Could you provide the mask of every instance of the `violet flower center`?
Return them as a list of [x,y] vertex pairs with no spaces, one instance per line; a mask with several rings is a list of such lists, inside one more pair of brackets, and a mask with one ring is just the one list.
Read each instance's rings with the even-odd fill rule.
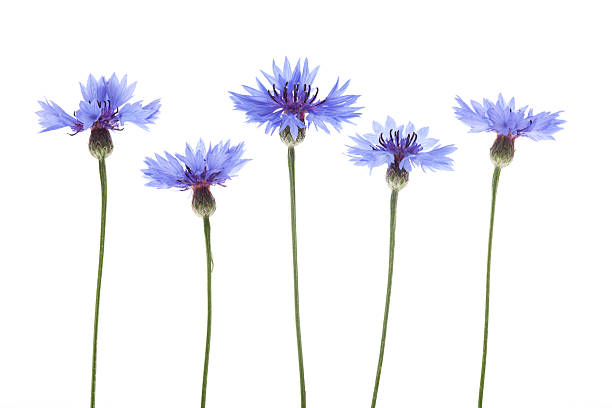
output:
[[406,137],[402,137],[399,130],[390,129],[388,137],[385,137],[383,133],[380,134],[377,145],[370,146],[373,150],[390,152],[394,154],[394,161],[397,166],[407,155],[415,155],[424,149],[417,141],[418,135],[414,132]]
[[283,113],[290,113],[298,115],[302,121],[304,118],[304,114],[309,110],[326,102],[326,98],[315,103],[319,90],[317,86],[312,97],[311,98],[312,86],[308,84],[303,84],[297,83],[292,86],[290,90],[289,86],[289,82],[286,82],[282,90],[283,91],[277,90],[275,85],[273,84],[272,93],[269,89],[268,92],[269,97],[283,109]]

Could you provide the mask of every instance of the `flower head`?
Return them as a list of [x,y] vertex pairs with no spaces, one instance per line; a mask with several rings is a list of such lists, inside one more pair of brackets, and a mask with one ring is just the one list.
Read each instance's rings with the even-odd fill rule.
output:
[[319,67],[310,71],[307,58],[302,66],[299,60],[292,70],[289,60],[285,58],[284,67],[280,69],[273,60],[271,74],[261,71],[268,83],[267,87],[257,78],[257,88],[242,86],[249,94],[242,94],[230,92],[235,109],[246,112],[247,121],[266,125],[266,133],[271,133],[278,129],[282,132],[288,130],[293,140],[297,140],[300,129],[304,129],[311,124],[329,133],[328,124],[340,131],[342,122],[350,122],[350,119],[360,116],[357,111],[362,108],[353,106],[359,95],[343,95],[349,84],[347,80],[341,87],[338,80],[326,97],[320,95],[319,88],[314,85],[315,78]]
[[230,146],[230,141],[213,146],[209,144],[208,150],[204,142],[200,140],[195,149],[187,143],[184,156],[180,154],[172,155],[165,151],[165,157],[155,153],[155,159],[147,157],[144,162],[148,167],[142,170],[148,181],[147,186],[159,188],[175,188],[183,190],[193,189],[193,207],[197,214],[204,216],[211,215],[215,208],[214,198],[210,192],[210,185],[222,185],[236,175],[238,171],[249,159],[243,159],[244,142],[234,146]]
[[470,132],[483,132],[494,131],[498,134],[515,139],[522,136],[538,141],[541,140],[554,139],[552,134],[562,129],[558,126],[566,121],[558,119],[560,112],[543,112],[536,114],[526,106],[516,109],[514,97],[507,103],[500,93],[496,104],[487,99],[483,99],[483,104],[471,100],[471,107],[458,96],[455,98],[460,106],[454,108],[457,118],[471,127]]
[[408,173],[418,166],[424,170],[452,170],[453,160],[448,155],[457,149],[452,145],[442,146],[438,144],[439,140],[428,137],[428,127],[415,130],[413,123],[397,126],[392,117],[388,117],[384,126],[376,121],[373,122],[373,133],[350,137],[356,144],[349,147],[348,152],[351,161],[360,166],[368,166],[370,170],[383,164],[388,164],[387,180],[391,187],[399,190],[408,181]]
[[42,110],[38,111],[39,122],[43,128],[42,132],[68,127],[76,134],[88,129],[121,130],[125,123],[131,122],[147,130],[147,124],[153,124],[158,115],[160,107],[160,99],[143,106],[142,101],[127,103],[132,98],[136,83],[128,84],[126,75],[120,81],[115,73],[108,80],[103,77],[97,80],[90,74],[86,85],[80,83],[83,100],[79,103],[79,108],[72,117],[53,101],[39,101]]
[[387,117],[385,125],[373,121],[373,133],[358,135],[350,138],[357,144],[349,147],[348,152],[351,161],[358,165],[363,166],[367,165],[370,169],[385,164],[409,171],[411,171],[416,167],[420,167],[424,170],[452,170],[453,160],[446,156],[457,149],[452,145],[440,146],[437,139],[428,137],[429,128],[425,127],[415,131],[413,123],[398,126],[391,117]]
[[155,159],[147,157],[145,161],[147,168],[142,170],[148,180],[147,186],[159,188],[176,188],[184,190],[200,185],[222,185],[238,173],[236,172],[250,159],[241,159],[244,152],[244,142],[234,146],[230,146],[230,141],[207,147],[201,138],[195,149],[186,143],[185,155],[178,154],[172,155],[165,151],[165,158],[155,153]]
[[497,133],[497,137],[490,151],[490,157],[495,166],[500,168],[509,165],[515,155],[514,143],[517,138],[523,136],[536,141],[543,140],[554,140],[553,134],[562,129],[559,125],[566,121],[557,118],[561,112],[541,112],[533,115],[533,109],[528,109],[528,105],[516,110],[514,97],[507,104],[500,92],[497,103],[494,103],[487,99],[483,99],[483,105],[472,100],[470,106],[457,96],[456,100],[460,106],[454,108],[457,118],[471,127],[470,132],[478,132],[493,131]]

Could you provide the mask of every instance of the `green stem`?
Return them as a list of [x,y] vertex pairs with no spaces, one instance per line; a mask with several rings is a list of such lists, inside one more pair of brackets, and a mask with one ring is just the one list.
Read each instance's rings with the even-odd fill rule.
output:
[[104,252],[105,234],[107,198],[107,181],[105,159],[103,158],[99,160],[99,171],[101,187],[101,223],[100,230],[99,253],[99,257],[97,283],[95,307],[93,342],[92,363],[91,388],[91,394],[90,407],[95,408],[96,373],[97,355],[97,344],[98,330],[99,310],[100,296],[102,279],[103,261]]
[[392,190],[390,202],[390,227],[389,250],[389,257],[388,274],[386,298],[382,332],[377,370],[371,406],[373,408],[376,406],[378,390],[379,386],[383,362],[387,328],[390,303],[392,283],[394,257],[395,241],[396,217],[398,190]]
[[295,177],[295,151],[293,146],[288,146],[288,162],[290,185],[291,215],[292,241],[293,270],[294,284],[294,299],[295,319],[297,343],[300,381],[301,399],[301,408],[306,408],[306,394],[304,374],[304,368],[301,335],[301,331],[299,307],[298,265],[297,262],[297,244],[296,221]]
[[496,198],[500,175],[501,171],[501,167],[495,167],[492,179],[492,193],[490,219],[488,243],[487,268],[486,283],[485,317],[482,361],[479,392],[478,408],[482,408],[485,376],[487,352],[488,334],[489,309],[490,289],[490,280],[491,258],[495,209],[496,203]]
[[203,377],[201,408],[204,408],[206,404],[207,379],[208,373],[209,357],[210,347],[211,329],[212,307],[212,292],[211,288],[212,268],[212,258],[210,238],[210,225],[209,216],[204,216],[204,230],[206,246],[207,266],[207,319],[206,338],[205,355]]

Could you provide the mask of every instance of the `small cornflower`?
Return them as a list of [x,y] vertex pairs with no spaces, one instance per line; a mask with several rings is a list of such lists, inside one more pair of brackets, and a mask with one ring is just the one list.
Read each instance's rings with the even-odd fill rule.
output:
[[136,83],[128,84],[126,75],[120,81],[114,72],[108,81],[103,76],[96,80],[94,76],[90,74],[86,85],[80,84],[83,99],[79,104],[79,108],[71,116],[53,101],[39,101],[42,110],[38,111],[39,123],[43,128],[43,132],[69,127],[73,135],[91,128],[90,150],[96,158],[106,157],[110,154],[113,148],[109,130],[123,130],[123,126],[128,122],[133,123],[148,131],[147,125],[154,123],[158,116],[160,108],[160,99],[155,100],[148,104],[143,106],[142,101],[127,103],[132,98]]
[[374,132],[350,137],[356,144],[348,147],[348,155],[351,161],[358,166],[368,166],[371,174],[373,168],[383,165],[387,165],[386,178],[387,183],[391,189],[390,206],[390,225],[387,288],[382,331],[377,369],[372,397],[371,407],[375,408],[382,370],[389,312],[394,262],[397,206],[399,192],[407,183],[409,179],[409,173],[419,166],[423,171],[452,170],[453,160],[447,156],[457,149],[452,145],[440,145],[438,139],[428,138],[429,128],[425,127],[417,130],[411,122],[406,125],[397,125],[394,119],[388,116],[384,124],[374,121],[372,127]]
[[201,138],[195,149],[187,143],[184,155],[179,154],[173,155],[167,152],[162,156],[155,153],[155,159],[147,157],[144,162],[148,167],[142,170],[148,181],[147,186],[159,188],[174,188],[182,190],[193,189],[193,209],[197,214],[202,216],[211,215],[215,209],[215,201],[210,191],[210,185],[222,185],[236,175],[238,171],[249,159],[243,159],[244,142],[231,147],[230,141],[207,147]]
[[457,96],[456,100],[460,106],[454,107],[455,113],[459,120],[471,127],[470,132],[496,132],[497,136],[490,150],[490,158],[494,165],[491,188],[492,189],[487,259],[485,306],[483,345],[478,403],[478,408],[482,408],[483,404],[488,342],[491,261],[496,202],[501,170],[510,164],[513,159],[515,151],[515,140],[520,137],[525,137],[536,141],[545,140],[554,140],[553,134],[562,129],[560,125],[566,121],[559,119],[560,112],[543,112],[535,114],[526,106],[516,109],[514,97],[507,104],[500,92],[496,103],[484,98],[482,104],[472,100],[470,106]]
[[448,155],[457,149],[452,145],[440,146],[437,139],[427,137],[430,129],[426,127],[416,130],[412,123],[398,126],[391,117],[387,117],[384,125],[374,121],[372,126],[374,132],[361,135],[357,135],[350,138],[355,142],[355,146],[349,146],[348,153],[351,161],[360,166],[368,166],[371,172],[373,168],[384,164],[388,164],[387,180],[392,188],[400,190],[408,180],[408,173],[418,167],[424,170],[452,170],[453,160]]
[[165,153],[165,157],[155,153],[155,159],[149,157],[145,158],[146,169],[141,170],[149,181],[146,185],[162,189],[177,189],[182,190],[193,189],[192,207],[195,213],[203,218],[206,253],[207,277],[207,310],[205,354],[201,399],[201,408],[206,406],[207,383],[211,334],[212,304],[212,271],[213,267],[210,228],[210,217],[214,212],[216,208],[215,200],[210,191],[210,187],[214,185],[223,185],[228,180],[235,176],[240,169],[250,159],[243,159],[244,143],[232,146],[229,141],[207,146],[201,138],[195,149],[186,143],[185,155]]
[[327,96],[323,97],[318,88],[314,83],[319,67],[309,70],[308,58],[304,60],[303,67],[299,59],[293,70],[287,58],[285,58],[283,70],[279,68],[273,60],[271,74],[261,71],[268,83],[267,87],[257,78],[257,88],[242,86],[249,94],[242,94],[230,92],[235,109],[245,111],[248,121],[266,125],[265,133],[272,133],[278,128],[281,133],[281,137],[285,143],[296,144],[303,140],[305,130],[311,123],[329,134],[328,124],[340,131],[342,122],[349,122],[353,118],[360,116],[359,107],[352,106],[360,95],[343,95],[351,81],[347,81],[340,87],[339,78]]
[[455,98],[460,106],[454,108],[457,118],[464,123],[471,127],[470,132],[497,132],[497,138],[490,151],[492,160],[497,167],[505,167],[512,161],[514,154],[514,142],[519,137],[526,137],[535,141],[546,140],[554,140],[553,134],[562,129],[559,125],[566,121],[558,119],[560,112],[542,112],[535,114],[526,106],[516,109],[514,97],[507,104],[500,92],[496,103],[484,98],[482,104],[472,100],[471,107],[458,96]]

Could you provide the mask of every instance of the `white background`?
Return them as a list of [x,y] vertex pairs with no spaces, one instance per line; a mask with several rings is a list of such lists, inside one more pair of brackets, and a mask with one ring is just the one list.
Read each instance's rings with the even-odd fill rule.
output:
[[270,70],[272,59],[309,57],[312,65],[322,65],[317,85],[328,90],[338,76],[352,81],[348,91],[362,95],[363,117],[331,136],[313,129],[297,150],[298,235],[304,353],[309,407],[369,407],[375,372],[386,285],[389,193],[382,168],[372,174],[349,163],[344,154],[349,135],[370,130],[371,122],[392,115],[399,121],[431,126],[430,135],[457,146],[455,172],[427,174],[415,171],[399,198],[395,273],[387,346],[378,407],[471,408],[476,407],[482,343],[486,247],[492,166],[487,154],[494,135],[472,133],[453,116],[454,96],[495,98],[499,91],[539,110],[562,111],[566,123],[554,142],[518,141],[515,160],[501,175],[493,257],[490,338],[485,404],[487,408],[612,408],[612,284],[610,261],[610,96],[609,11],[603,2],[524,1],[372,2],[366,6],[347,1],[207,3],[176,1],[158,2],[23,1],[3,4],[0,22],[2,65],[0,104],[2,142],[0,220],[0,408],[88,407],[93,314],[97,261],[100,195],[97,164],[87,151],[87,133],[71,137],[62,130],[39,134],[37,99],[50,98],[72,113],[80,98],[78,81],[115,72],[138,81],[136,100],[162,98],[161,116],[148,133],[132,125],[114,135],[115,151],[107,161],[109,193],[107,241],[101,305],[97,401],[100,408],[199,407],[205,324],[205,264],[202,221],[191,212],[189,192],[160,191],[145,187],[140,171],[144,156],[165,150],[176,152],[199,139],[245,141],[250,162],[226,188],[214,188],[218,208],[211,220],[215,268],[213,285],[214,309],[208,407],[286,408],[300,406],[293,312],[286,149],[276,135],[268,136],[233,109],[227,92],[253,83],[259,69]]

